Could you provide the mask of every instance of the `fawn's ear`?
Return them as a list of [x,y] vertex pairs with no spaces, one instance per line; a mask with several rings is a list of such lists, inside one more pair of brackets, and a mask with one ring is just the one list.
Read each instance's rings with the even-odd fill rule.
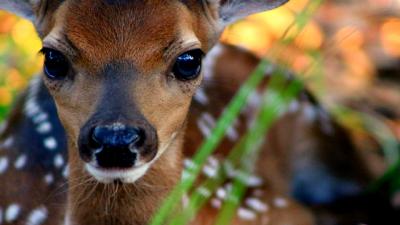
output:
[[35,19],[35,14],[33,9],[37,7],[40,4],[41,0],[0,0],[0,9],[8,11],[17,15],[23,17],[32,21]]
[[251,14],[252,14],[273,9],[289,1],[290,0],[207,0],[211,3],[215,3],[219,4],[219,10],[220,18],[224,24],[229,24],[234,22]]

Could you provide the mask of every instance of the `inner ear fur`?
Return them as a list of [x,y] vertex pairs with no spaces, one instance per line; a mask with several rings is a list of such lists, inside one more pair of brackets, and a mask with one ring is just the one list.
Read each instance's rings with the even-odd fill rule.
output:
[[221,22],[226,25],[232,23],[249,15],[273,9],[278,7],[284,4],[290,0],[208,0],[209,3],[214,4],[219,4],[219,14]]
[[36,16],[34,12],[34,7],[35,9],[36,5],[40,4],[41,0],[1,0],[0,3],[0,9],[4,10],[33,21],[34,21]]
[[37,22],[36,20],[44,17],[49,15],[55,11],[58,7],[64,0],[0,0],[0,10],[4,10],[12,13],[22,17],[31,21],[35,23]]

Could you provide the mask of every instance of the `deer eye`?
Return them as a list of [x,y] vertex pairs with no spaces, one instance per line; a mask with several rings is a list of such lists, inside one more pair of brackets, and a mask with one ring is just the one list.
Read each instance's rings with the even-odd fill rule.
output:
[[46,76],[51,79],[55,80],[59,80],[63,79],[67,76],[69,69],[69,65],[68,61],[64,55],[59,51],[52,49],[47,48],[43,48],[41,51],[44,55],[45,56],[44,65],[44,71]]
[[184,53],[177,57],[177,58],[172,71],[176,78],[180,80],[192,80],[198,77],[201,71],[202,59],[204,54],[203,53],[200,49],[196,49]]

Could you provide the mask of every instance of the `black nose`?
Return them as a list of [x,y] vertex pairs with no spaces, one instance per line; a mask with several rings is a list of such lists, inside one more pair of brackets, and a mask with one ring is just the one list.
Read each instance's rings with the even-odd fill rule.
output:
[[93,142],[103,147],[108,148],[125,148],[130,146],[135,147],[141,142],[143,142],[143,133],[139,128],[128,127],[124,125],[117,125],[113,126],[98,126],[94,128],[91,137]]
[[105,126],[98,126],[93,129],[90,136],[90,142],[91,147],[94,151],[97,162],[100,167],[107,168],[127,168],[133,166],[136,160],[137,156],[137,149],[143,144],[145,137],[144,133],[141,129],[127,126],[120,124],[115,125]]

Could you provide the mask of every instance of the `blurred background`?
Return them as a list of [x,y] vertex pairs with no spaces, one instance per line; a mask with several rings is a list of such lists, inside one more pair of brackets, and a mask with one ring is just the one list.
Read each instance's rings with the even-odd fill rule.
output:
[[[284,65],[305,81],[306,85],[340,122],[352,131],[352,134],[358,145],[366,150],[382,149],[387,161],[386,165],[376,165],[379,175],[392,181],[392,204],[400,208],[399,144],[400,140],[400,0],[328,0],[322,1],[314,0],[291,0],[290,3],[278,9],[249,17],[228,28],[222,36],[222,41],[243,47],[262,57],[266,56],[273,61]],[[38,52],[42,46],[30,22],[16,17],[5,12],[0,12],[0,120],[6,116],[15,98],[27,85],[30,78],[41,70],[43,60]],[[311,15],[302,14],[305,7],[311,7]],[[303,30],[292,29],[295,23]]]

